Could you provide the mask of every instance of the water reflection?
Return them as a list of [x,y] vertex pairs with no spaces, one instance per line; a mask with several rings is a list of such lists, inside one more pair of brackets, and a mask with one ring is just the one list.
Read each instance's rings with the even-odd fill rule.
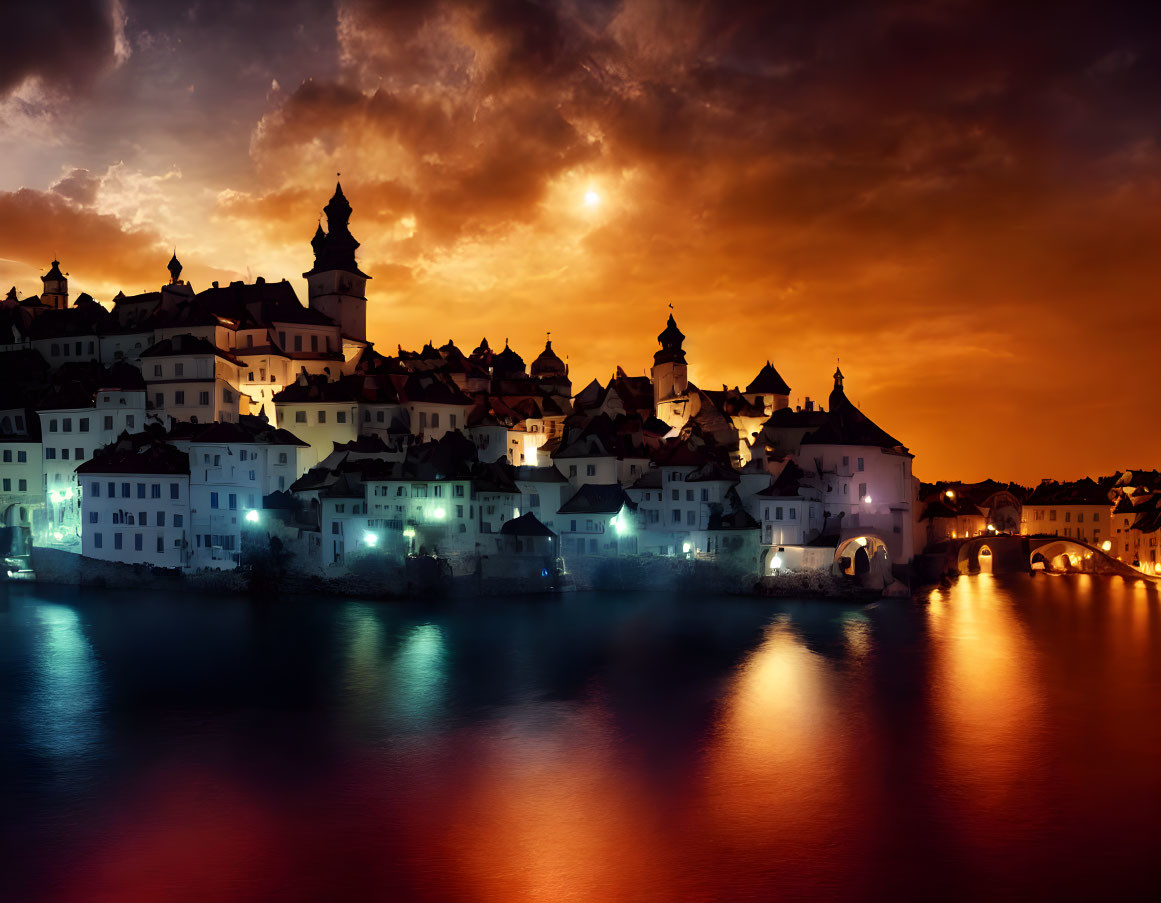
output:
[[100,687],[98,666],[76,610],[65,605],[43,604],[34,610],[34,644],[32,654],[33,677],[28,698],[25,719],[30,743],[44,753],[56,759],[71,759],[94,753],[100,740]]
[[[20,900],[323,900],[613,901],[828,899],[836,900],[1129,899],[1161,887],[1152,847],[1161,829],[1161,623],[1157,593],[1110,579],[966,577],[920,604],[884,601],[876,605],[603,595],[438,608],[313,601],[287,602],[249,620],[223,600],[129,602],[100,594],[71,608],[34,596],[12,607],[36,627],[3,648],[0,666],[23,717],[0,743],[35,749],[36,761],[101,754],[105,790],[81,820],[59,784],[22,771],[22,809],[15,818],[0,810],[0,839],[16,838],[0,865],[17,876]],[[175,654],[162,657],[151,641],[163,621]],[[7,664],[28,657],[27,683]],[[0,772],[0,791],[16,780]]]

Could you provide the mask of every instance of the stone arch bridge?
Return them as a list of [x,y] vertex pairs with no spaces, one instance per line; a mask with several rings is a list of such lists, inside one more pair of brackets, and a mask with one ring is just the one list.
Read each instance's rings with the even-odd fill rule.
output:
[[959,547],[957,565],[960,574],[973,574],[989,570],[993,573],[1026,573],[1030,570],[1039,569],[1059,573],[1085,573],[1123,576],[1127,578],[1153,581],[1157,579],[1141,572],[1110,556],[1102,550],[1077,539],[1055,536],[1034,536],[996,534],[967,539]]

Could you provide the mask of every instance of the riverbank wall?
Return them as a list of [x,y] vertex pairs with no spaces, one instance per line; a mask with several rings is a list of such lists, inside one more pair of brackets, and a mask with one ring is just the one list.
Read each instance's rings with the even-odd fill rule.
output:
[[475,573],[453,577],[450,567],[436,559],[411,559],[402,565],[367,559],[334,574],[323,575],[286,569],[276,573],[262,568],[187,572],[91,559],[64,550],[34,548],[30,563],[36,583],[175,592],[189,591],[220,594],[321,595],[373,599],[526,595],[563,591],[648,591],[678,594],[702,593],[771,597],[856,598],[882,595],[851,580],[816,571],[763,575],[705,560],[640,556],[616,558],[582,557],[572,560],[564,574],[500,556],[482,561]]

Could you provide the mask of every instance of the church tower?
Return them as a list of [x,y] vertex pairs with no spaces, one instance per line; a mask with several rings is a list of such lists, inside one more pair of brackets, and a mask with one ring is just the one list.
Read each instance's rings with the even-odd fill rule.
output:
[[662,348],[654,354],[654,364],[651,371],[656,417],[674,428],[681,428],[689,418],[689,409],[687,366],[682,345],[685,337],[678,328],[671,313],[665,328],[657,337]]
[[360,243],[349,232],[349,221],[352,209],[342,192],[341,185],[337,183],[335,193],[324,209],[328,225],[325,234],[320,224],[311,242],[314,253],[314,267],[303,275],[308,281],[309,306],[339,323],[344,337],[362,341],[366,340],[366,307],[365,286],[369,276],[358,269],[354,254]]
[[48,307],[60,310],[68,309],[68,284],[67,277],[59,270],[59,261],[54,258],[50,271],[42,277],[43,289],[41,297],[41,302]]

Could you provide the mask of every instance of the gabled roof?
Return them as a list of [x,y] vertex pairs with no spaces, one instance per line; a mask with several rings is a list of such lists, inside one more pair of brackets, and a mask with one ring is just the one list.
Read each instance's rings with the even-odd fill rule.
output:
[[637,507],[627,495],[619,484],[593,484],[583,484],[572,497],[562,505],[558,512],[560,514],[616,514],[624,505],[635,511]]
[[207,339],[189,334],[181,334],[155,343],[141,352],[140,357],[145,358],[212,354],[241,367],[241,362],[232,354],[219,348]]
[[1045,481],[1036,487],[1025,502],[1025,506],[1037,504],[1101,506],[1112,506],[1107,491],[1089,477],[1070,483],[1060,483]]
[[746,394],[768,394],[788,396],[791,390],[784,380],[768,360],[765,365],[746,389]]
[[554,538],[556,534],[536,518],[534,514],[530,512],[508,521],[502,525],[500,532],[503,535],[518,536],[547,537]]
[[842,385],[842,374],[836,370],[836,385],[830,396],[830,408],[821,427],[803,437],[802,445],[833,445],[875,447],[892,450],[904,454],[908,454],[906,446],[880,428],[846,398]]
[[95,452],[92,458],[75,468],[78,474],[118,474],[189,475],[189,455],[167,442],[158,440],[147,434],[136,434],[132,436],[124,436],[116,442]]

